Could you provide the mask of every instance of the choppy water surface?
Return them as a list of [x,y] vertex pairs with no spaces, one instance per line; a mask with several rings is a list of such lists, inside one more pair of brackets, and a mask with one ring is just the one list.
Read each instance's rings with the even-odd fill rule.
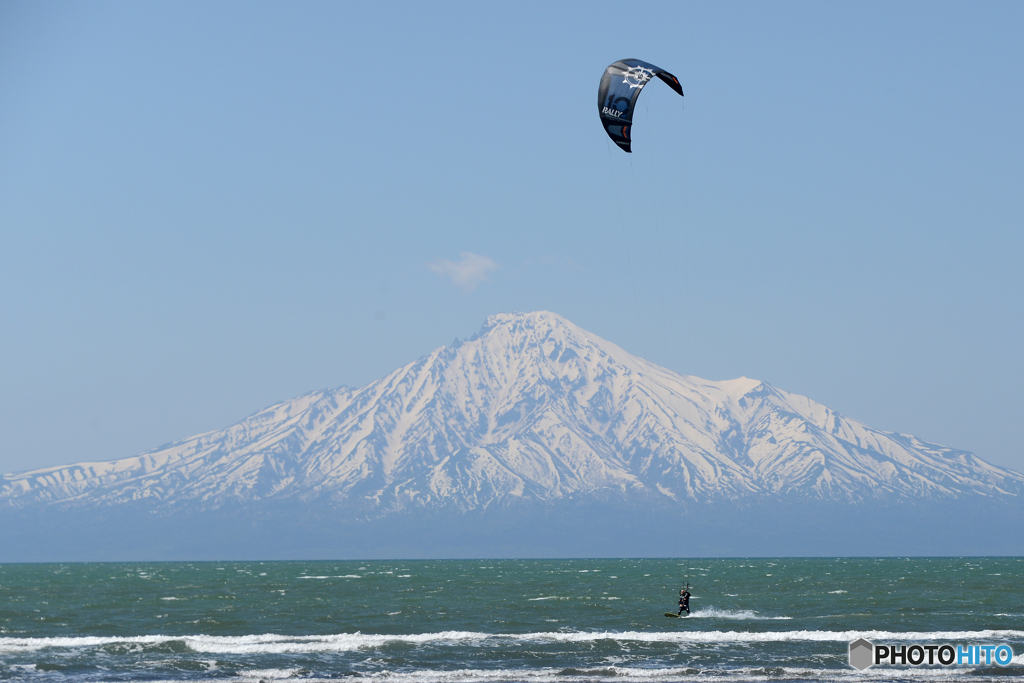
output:
[[[888,558],[878,559],[569,560],[167,563],[0,565],[0,680],[53,681],[199,680],[370,679],[377,681],[554,681],[947,680],[1004,681],[1024,675],[1024,558]],[[884,667],[858,672],[847,665],[847,643],[861,637],[881,643],[1006,643],[1016,653],[1011,667]],[[690,580],[692,617],[669,620],[680,586]]]

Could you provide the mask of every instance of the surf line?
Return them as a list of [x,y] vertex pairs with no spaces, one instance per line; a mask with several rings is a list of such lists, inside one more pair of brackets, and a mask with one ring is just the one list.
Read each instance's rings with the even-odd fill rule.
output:
[[715,630],[711,631],[627,632],[561,632],[557,631],[501,634],[459,631],[398,635],[351,633],[324,635],[289,636],[270,634],[231,636],[186,635],[182,636],[74,637],[42,638],[0,638],[0,652],[9,653],[45,649],[99,647],[115,643],[125,643],[154,646],[169,642],[181,642],[194,651],[217,653],[249,653],[257,651],[268,653],[338,652],[391,643],[462,645],[468,643],[482,643],[493,644],[531,642],[585,642],[596,641],[697,643],[802,641],[809,642],[851,642],[861,638],[883,641],[901,641],[986,642],[1024,639],[1024,630],[1001,630],[934,632],[851,631],[811,631],[805,630],[756,632]]

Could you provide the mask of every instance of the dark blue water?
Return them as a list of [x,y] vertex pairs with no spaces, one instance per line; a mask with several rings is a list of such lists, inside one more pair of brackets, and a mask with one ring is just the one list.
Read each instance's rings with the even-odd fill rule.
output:
[[[878,559],[565,560],[167,563],[0,565],[0,679],[33,681],[282,680],[469,681],[882,680],[1011,680],[1024,675],[1024,558],[888,558]],[[848,665],[848,644],[861,636],[877,643],[1007,644],[1014,650],[1011,666],[887,666],[858,671]],[[669,619],[680,587],[689,580],[693,595],[689,619]]]

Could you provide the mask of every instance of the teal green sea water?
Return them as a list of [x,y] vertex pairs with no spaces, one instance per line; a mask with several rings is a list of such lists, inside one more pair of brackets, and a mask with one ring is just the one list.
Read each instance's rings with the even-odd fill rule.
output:
[[[783,559],[406,561],[35,564],[0,565],[0,680],[51,681],[344,680],[405,681],[538,681],[961,680],[1024,678],[1024,558]],[[848,643],[862,637],[876,644],[1006,644],[1014,651],[1010,665],[880,666],[858,671],[848,664]],[[669,619],[663,613],[676,610],[677,591],[689,580],[692,594],[690,618]]]

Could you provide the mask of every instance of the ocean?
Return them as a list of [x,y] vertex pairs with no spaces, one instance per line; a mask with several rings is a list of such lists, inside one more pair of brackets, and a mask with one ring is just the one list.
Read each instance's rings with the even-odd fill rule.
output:
[[[662,559],[105,563],[0,565],[0,680],[44,682],[155,681],[233,681],[330,680],[390,682],[574,682],[926,680],[1005,681],[1024,676],[1024,558]],[[885,664],[859,671],[848,664],[849,643],[860,638],[889,646],[952,644],[970,652],[970,645],[1007,645],[1013,652],[1009,665],[964,662],[954,666]],[[692,615],[683,620],[663,616],[676,610],[678,591],[689,581]]]

